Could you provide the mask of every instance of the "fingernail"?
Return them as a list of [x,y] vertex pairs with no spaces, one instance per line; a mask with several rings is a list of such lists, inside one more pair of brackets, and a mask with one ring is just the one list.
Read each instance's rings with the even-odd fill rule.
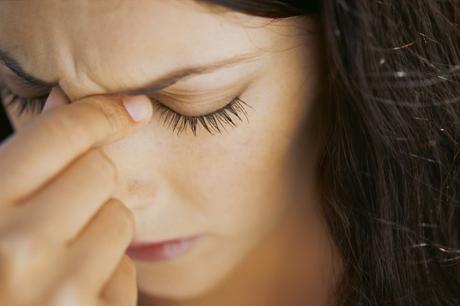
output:
[[150,110],[150,100],[146,97],[142,95],[138,95],[140,96],[129,96],[123,97],[123,104],[125,108],[133,119],[137,122],[141,121],[145,119],[149,116]]

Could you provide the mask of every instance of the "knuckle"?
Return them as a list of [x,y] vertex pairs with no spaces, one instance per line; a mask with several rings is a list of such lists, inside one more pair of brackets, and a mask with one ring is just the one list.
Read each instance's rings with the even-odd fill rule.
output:
[[120,200],[116,199],[110,199],[106,204],[107,206],[106,210],[107,209],[113,212],[113,214],[117,220],[117,225],[125,230],[129,230],[132,233],[134,230],[134,216],[131,210],[126,207]]
[[30,271],[42,271],[48,267],[50,260],[57,264],[57,260],[53,260],[52,258],[58,259],[54,255],[51,241],[34,232],[26,232],[25,230],[13,231],[7,235],[3,235],[0,239],[0,282],[11,288],[15,288],[26,279],[30,278]]
[[86,153],[86,157],[88,161],[91,173],[92,174],[99,175],[111,181],[114,186],[118,176],[117,172],[117,168],[113,161],[100,149],[91,149]]
[[121,263],[121,267],[122,273],[123,273],[133,278],[135,278],[136,274],[136,268],[134,263],[128,256],[124,255],[122,258]]
[[66,139],[66,142],[69,146],[78,147],[82,144],[87,143],[89,138],[91,138],[91,134],[84,120],[81,120],[81,112],[67,109],[68,108],[56,108],[50,117],[43,123],[46,130],[50,138]]
[[120,103],[116,103],[114,98],[102,97],[90,97],[82,100],[77,103],[74,103],[65,108],[57,108],[50,112],[50,113],[42,123],[50,137],[57,137],[65,140],[69,145],[73,145],[78,147],[90,143],[101,135],[94,134],[94,124],[107,125],[105,129],[107,133],[115,132],[121,129],[129,123],[129,119]]
[[21,230],[17,230],[12,232],[7,235],[3,236],[0,240],[0,256],[11,259],[21,259],[27,258],[32,256],[38,258],[50,248],[50,241],[38,233],[34,231]]
[[69,280],[65,280],[60,284],[56,290],[49,294],[46,300],[45,306],[70,306],[93,305],[93,298],[84,290],[82,286],[78,285],[76,281]]
[[99,114],[102,118],[108,125],[111,131],[117,131],[119,130],[128,123],[126,112],[122,106],[114,101],[114,98],[109,99],[108,97],[90,97],[83,100],[79,104],[83,107],[87,107],[91,111]]

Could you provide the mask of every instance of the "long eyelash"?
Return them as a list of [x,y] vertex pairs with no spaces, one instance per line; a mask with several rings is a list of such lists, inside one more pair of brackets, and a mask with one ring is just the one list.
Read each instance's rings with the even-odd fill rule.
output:
[[163,120],[163,122],[168,128],[172,128],[173,132],[176,130],[178,135],[189,127],[195,136],[196,136],[197,127],[200,125],[213,136],[215,131],[222,134],[222,129],[226,131],[225,125],[236,126],[234,119],[232,119],[232,114],[242,122],[241,113],[245,115],[247,122],[248,120],[247,114],[245,106],[255,109],[249,105],[238,97],[235,97],[233,100],[220,109],[206,115],[194,116],[181,115],[155,99],[151,100],[160,112],[160,116]]
[[[222,130],[227,131],[224,125],[229,125],[234,128],[237,123],[232,119],[232,115],[242,121],[240,114],[243,114],[248,122],[248,117],[245,107],[249,107],[254,110],[251,106],[236,96],[233,100],[220,109],[208,114],[197,116],[191,116],[183,115],[171,109],[156,99],[151,98],[153,105],[159,110],[160,116],[163,120],[163,124],[172,129],[173,133],[176,130],[178,135],[190,127],[195,137],[199,124],[212,135],[216,132],[222,134]],[[16,110],[18,116],[21,116],[25,111],[29,111],[34,114],[41,113],[46,101],[47,95],[34,98],[30,98],[22,97],[17,95],[7,88],[1,88],[0,96],[0,100],[8,106],[17,105],[18,107]]]
[[33,114],[39,113],[42,111],[46,101],[47,95],[31,98],[22,97],[15,94],[10,90],[5,87],[0,89],[0,101],[9,107],[12,106],[18,106],[15,110],[17,116],[21,116],[25,111],[29,111]]

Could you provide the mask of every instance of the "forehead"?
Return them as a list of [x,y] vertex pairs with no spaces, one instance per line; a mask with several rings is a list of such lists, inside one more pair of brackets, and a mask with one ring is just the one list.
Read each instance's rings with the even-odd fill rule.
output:
[[[66,37],[76,43],[83,43],[89,40],[102,44],[111,43],[119,43],[122,37],[124,43],[139,42],[140,37],[145,42],[146,37],[142,34],[147,31],[151,34],[153,39],[165,39],[176,33],[182,33],[186,29],[189,35],[200,33],[192,30],[206,30],[208,35],[213,35],[212,29],[222,25],[222,15],[212,14],[210,10],[194,1],[190,0],[169,0],[165,1],[145,0],[82,0],[66,1],[44,0],[37,1],[31,0],[23,1],[0,1],[0,25],[3,33],[10,33],[17,38],[37,38],[34,40],[49,41],[53,38]],[[193,38],[199,37],[195,34]]]
[[[23,1],[0,1],[0,48],[6,49],[17,57],[32,58],[36,61],[46,57],[62,57],[63,61],[69,54],[76,55],[74,60],[89,58],[104,62],[125,57],[143,58],[145,54],[173,57],[178,61],[190,62],[194,55],[206,53],[211,57],[219,57],[219,46],[224,44],[227,52],[237,51],[249,47],[250,41],[242,39],[246,30],[241,22],[243,17],[233,18],[224,17],[223,14],[212,13],[209,9],[193,1],[183,0],[154,1],[150,0],[90,0],[84,1],[27,0]],[[216,54],[209,54],[214,50]]]
[[[169,71],[181,66],[191,66],[205,64],[244,53],[248,53],[275,46],[281,46],[285,50],[296,35],[284,35],[284,31],[292,34],[292,29],[304,29],[295,22],[293,27],[287,27],[285,22],[272,22],[268,19],[246,15],[205,5],[192,0],[77,0],[67,1],[45,0],[24,0],[22,1],[0,1],[0,48],[13,55],[26,71],[44,80],[52,82],[59,81],[68,86],[69,93],[87,92],[115,91],[121,87],[136,86],[145,83],[146,78],[154,79]],[[95,85],[92,89],[88,89],[91,82]],[[70,88],[75,86],[86,86],[83,88]]]

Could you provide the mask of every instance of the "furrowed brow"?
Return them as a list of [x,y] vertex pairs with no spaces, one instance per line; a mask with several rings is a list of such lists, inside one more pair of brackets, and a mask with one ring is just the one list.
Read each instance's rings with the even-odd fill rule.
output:
[[[169,72],[155,80],[149,82],[145,85],[138,88],[130,89],[125,89],[110,93],[104,93],[110,95],[145,95],[152,94],[175,83],[180,80],[188,76],[204,74],[220,69],[255,60],[261,54],[260,50],[259,52],[251,52],[239,54],[219,61],[204,65],[184,68],[179,69]],[[20,78],[33,86],[42,87],[52,87],[59,84],[41,80],[25,72],[24,70],[14,58],[5,51],[0,50],[0,61]]]

